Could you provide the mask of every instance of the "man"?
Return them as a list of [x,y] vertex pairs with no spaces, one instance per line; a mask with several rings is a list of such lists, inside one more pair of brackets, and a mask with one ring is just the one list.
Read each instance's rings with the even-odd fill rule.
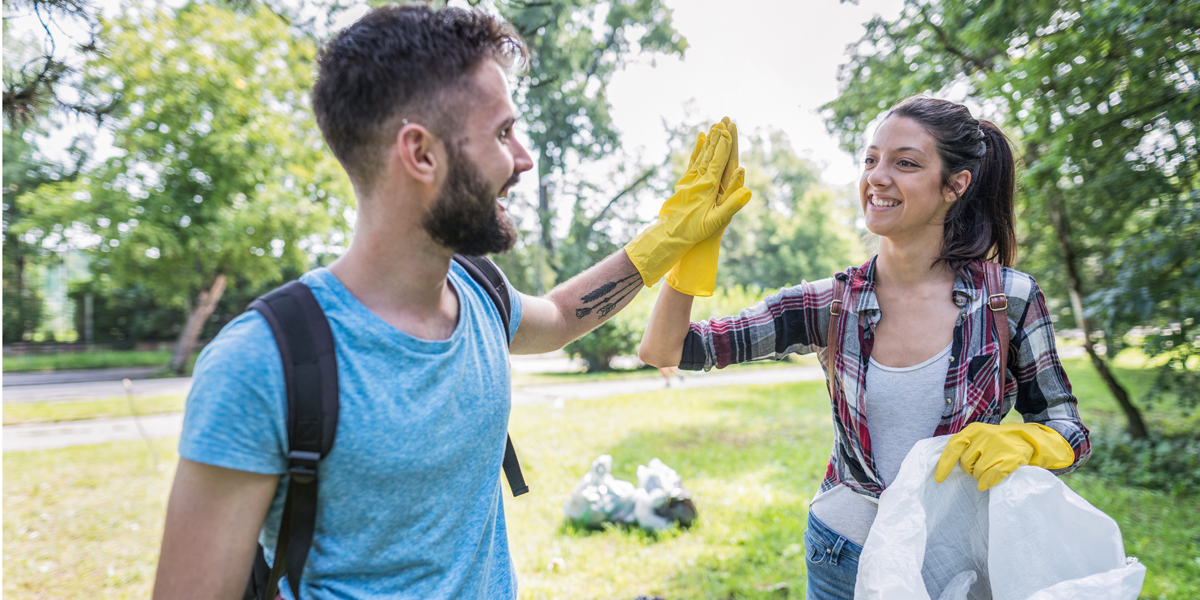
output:
[[[481,12],[394,6],[376,9],[335,37],[320,55],[312,105],[326,141],[351,178],[359,204],[355,238],[346,253],[326,269],[317,269],[302,276],[330,321],[337,353],[340,408],[335,446],[321,463],[315,534],[299,589],[304,598],[514,598],[517,586],[509,554],[499,480],[510,406],[508,344],[498,313],[483,289],[450,259],[455,252],[475,255],[510,250],[516,234],[499,200],[534,163],[511,133],[516,118],[505,71],[525,58],[524,44],[510,28]],[[285,391],[278,349],[263,316],[251,311],[232,321],[198,358],[179,448],[181,459],[170,498],[155,588],[155,598],[240,598],[260,538],[272,562],[286,485],[287,444]],[[731,152],[732,137],[723,124],[698,141],[691,168],[655,223],[621,251],[539,299],[512,292],[511,353],[540,353],[560,348],[621,310],[647,282],[653,284],[699,242],[719,243],[719,233],[750,196],[736,181],[717,191]],[[700,249],[687,260],[715,263],[715,256]],[[280,583],[282,597],[293,596],[286,582]]]

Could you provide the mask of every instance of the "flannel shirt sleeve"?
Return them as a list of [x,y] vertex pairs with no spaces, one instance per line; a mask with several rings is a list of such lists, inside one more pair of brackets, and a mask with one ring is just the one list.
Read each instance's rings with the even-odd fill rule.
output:
[[685,340],[679,369],[709,371],[712,367],[723,368],[731,364],[764,360],[781,360],[789,354],[804,354],[817,351],[825,346],[829,319],[829,306],[832,295],[832,279],[824,279],[811,283],[803,281],[798,285],[781,289],[753,306],[742,310],[738,315],[691,323]]
[[[1073,448],[1076,460],[1069,466],[1053,472],[1063,474],[1074,470],[1083,464],[1091,454],[1088,430],[1081,421],[1077,406],[1077,399],[1072,393],[1070,384],[1056,351],[1053,325],[1042,292],[1032,278],[1015,272],[1011,284],[1009,319],[1015,319],[1011,348],[1017,350],[1009,366],[1016,384],[1010,393],[1016,393],[1015,407],[1027,423],[1037,423],[1053,429],[1062,435]],[[1012,306],[1014,300],[1024,305]]]

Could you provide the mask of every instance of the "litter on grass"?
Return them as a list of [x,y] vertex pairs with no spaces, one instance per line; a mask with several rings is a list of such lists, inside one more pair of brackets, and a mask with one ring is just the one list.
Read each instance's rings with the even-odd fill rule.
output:
[[637,468],[638,485],[612,477],[612,456],[605,454],[594,460],[591,467],[572,491],[563,507],[565,515],[575,523],[588,527],[597,527],[606,522],[636,525],[651,531],[664,531],[677,522],[683,527],[691,526],[697,515],[696,508],[678,473],[656,458]]

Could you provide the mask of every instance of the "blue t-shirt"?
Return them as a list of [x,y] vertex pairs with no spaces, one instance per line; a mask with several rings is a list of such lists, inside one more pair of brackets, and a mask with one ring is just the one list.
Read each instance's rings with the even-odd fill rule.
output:
[[[449,340],[424,341],[399,331],[368,310],[326,268],[315,269],[302,277],[327,315],[335,341],[341,406],[334,446],[319,468],[319,496],[314,538],[301,582],[303,597],[324,599],[417,598],[516,598],[516,581],[507,543],[500,479],[511,399],[507,341],[499,314],[487,294],[458,264],[451,264],[449,279],[459,298],[459,320]],[[281,360],[271,330],[258,311],[250,311],[234,319],[199,355],[187,404],[178,453],[187,460],[264,475],[286,473],[286,403]],[[271,564],[286,492],[286,476],[278,488],[259,538]],[[523,306],[510,284],[513,332],[519,323]],[[292,598],[285,578],[279,586],[284,598]]]

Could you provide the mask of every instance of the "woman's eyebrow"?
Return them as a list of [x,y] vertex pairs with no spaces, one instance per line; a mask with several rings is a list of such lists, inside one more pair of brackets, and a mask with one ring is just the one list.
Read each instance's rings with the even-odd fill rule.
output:
[[[911,151],[916,152],[924,156],[928,155],[919,148],[906,146],[894,149],[894,152],[898,152]],[[868,151],[874,150],[878,150],[878,146],[872,145],[867,148]]]

